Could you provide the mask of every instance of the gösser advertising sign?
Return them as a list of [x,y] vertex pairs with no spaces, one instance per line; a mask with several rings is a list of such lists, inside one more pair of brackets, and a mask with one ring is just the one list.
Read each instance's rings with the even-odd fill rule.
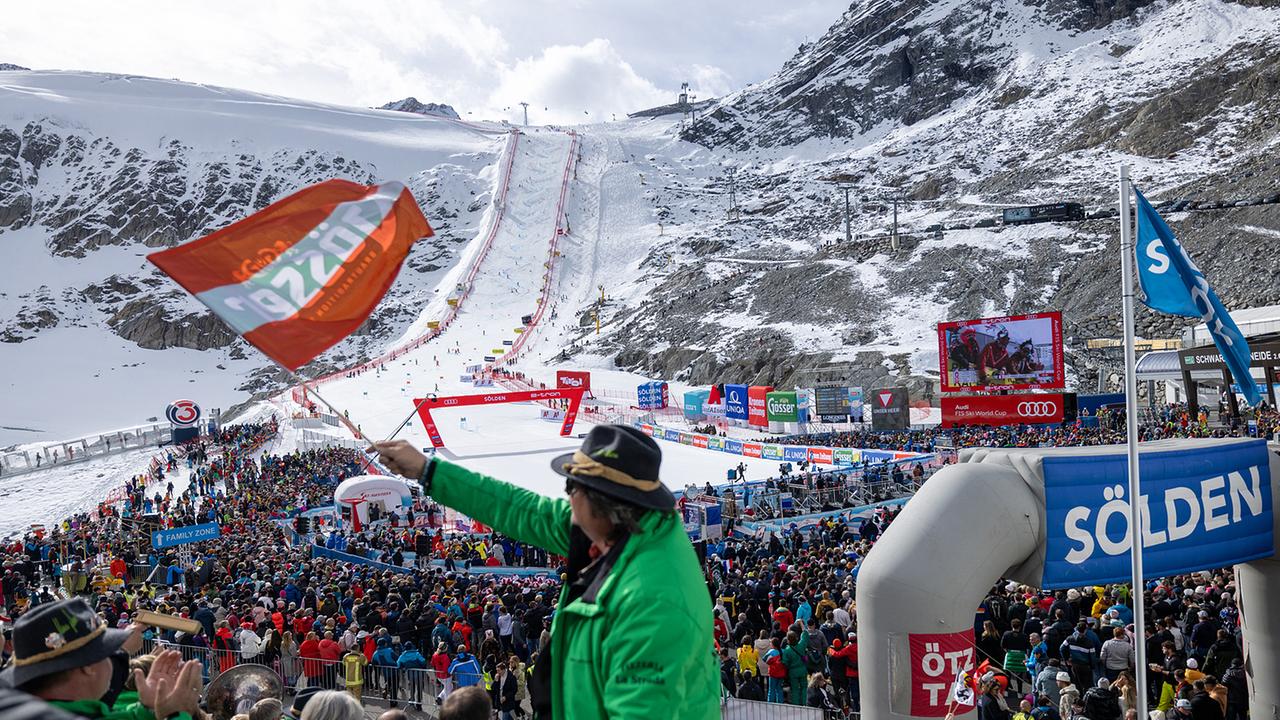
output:
[[[1274,552],[1271,478],[1265,440],[1221,443],[1187,450],[1143,451],[1140,460],[1142,494],[1140,506],[1143,519],[1143,563],[1147,576],[1164,577],[1206,568],[1222,567],[1269,556]],[[1129,503],[1126,454],[1044,457],[1047,535],[1043,588],[1054,588],[1122,582],[1130,577],[1128,522]]]
[[1074,411],[1069,409],[1075,404],[1062,393],[1038,393],[1019,395],[972,396],[951,397],[946,395],[941,399],[942,427],[947,428],[963,425],[1004,425],[1060,423],[1066,420],[1074,420]]
[[787,422],[791,423],[798,422],[797,397],[796,392],[771,392],[766,395],[767,419],[771,422]]

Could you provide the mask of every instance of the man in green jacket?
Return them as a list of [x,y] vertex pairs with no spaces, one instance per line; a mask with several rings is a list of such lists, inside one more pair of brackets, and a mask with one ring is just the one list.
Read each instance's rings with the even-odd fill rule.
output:
[[536,667],[550,688],[550,712],[543,708],[538,716],[564,720],[604,718],[692,718],[700,720],[719,718],[719,674],[714,656],[709,595],[671,492],[657,479],[662,453],[653,439],[627,426],[603,425],[590,430],[580,450],[555,458],[551,469],[566,478],[568,501],[548,498],[433,457],[430,461],[404,440],[375,444],[383,462],[397,473],[420,480],[426,493],[437,501],[514,538],[568,558],[568,572],[553,621],[549,657],[540,657]]
[[[787,632],[786,643],[781,652],[781,660],[787,669],[790,688],[790,704],[799,705],[807,705],[807,669],[805,661],[805,652],[808,646],[808,633],[797,623]],[[796,631],[797,626],[801,628],[800,633]]]
[[202,682],[200,661],[182,662],[177,651],[163,651],[158,654],[148,673],[134,670],[136,697],[116,699],[109,705],[103,698],[117,696],[112,687],[116,658],[128,662],[124,654],[141,648],[141,627],[126,629],[108,629],[84,599],[76,598],[40,605],[18,618],[13,627],[14,652],[10,665],[0,675],[0,684],[11,686],[75,715],[96,720],[165,720],[170,718],[188,720],[197,712]]

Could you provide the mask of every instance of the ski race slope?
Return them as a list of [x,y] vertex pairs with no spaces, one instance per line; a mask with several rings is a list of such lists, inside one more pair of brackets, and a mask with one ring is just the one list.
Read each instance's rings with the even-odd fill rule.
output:
[[[609,217],[601,214],[604,184],[617,179],[610,163],[623,151],[617,142],[589,139],[581,143],[581,161],[571,154],[572,141],[566,133],[537,129],[522,132],[512,169],[511,188],[495,239],[456,318],[438,338],[382,365],[380,369],[325,383],[317,391],[338,409],[346,411],[369,437],[385,438],[413,411],[412,399],[432,392],[442,395],[485,392],[460,379],[470,366],[484,364],[484,357],[519,341],[522,316],[535,315],[551,242],[555,236],[562,177],[569,176],[569,233],[559,239],[560,253],[550,283],[547,312],[525,345],[526,354],[512,366],[552,385],[555,372],[540,358],[557,354],[577,314],[571,310],[597,293],[596,285],[613,274],[634,272],[645,251],[630,234],[609,232]],[[433,413],[446,445],[441,456],[547,495],[561,495],[564,481],[548,469],[551,458],[578,447],[580,439],[559,437],[559,423],[540,419],[540,405],[526,403],[440,410]],[[746,461],[751,477],[776,472],[777,462],[740,458],[663,441],[663,481],[674,489],[724,478],[727,468]],[[421,448],[431,444],[416,415],[399,435]],[[620,389],[641,381],[638,376],[613,372],[607,376]],[[577,432],[584,432],[590,425],[579,415]]]
[[[368,437],[386,438],[410,413],[414,396],[484,392],[459,378],[497,349],[513,350],[523,316],[536,315],[545,290],[545,308],[512,368],[551,386],[556,367],[590,369],[608,397],[626,397],[645,378],[613,369],[610,358],[580,354],[569,366],[556,362],[562,348],[584,335],[578,319],[604,286],[611,302],[642,302],[647,272],[641,266],[659,235],[657,220],[634,162],[637,155],[671,149],[688,152],[665,121],[592,126],[574,136],[559,129],[482,126],[392,112],[337,107],[164,80],[79,73],[5,73],[0,80],[0,111],[15,120],[45,119],[69,130],[153,150],[176,138],[210,162],[233,149],[259,154],[315,149],[348,155],[377,168],[379,178],[406,180],[412,189],[452,182],[479,202],[464,242],[441,268],[426,274],[403,270],[392,293],[411,285],[417,315],[393,335],[382,338],[381,353],[410,345],[447,312],[446,299],[475,271],[455,318],[438,337],[356,377],[339,377],[318,387],[320,394],[362,426]],[[87,332],[111,336],[100,318],[86,314],[24,343],[0,347],[0,361],[25,370],[20,377],[38,376],[38,355],[66,358],[62,383],[10,387],[10,410],[29,420],[0,424],[38,428],[45,443],[106,430],[159,414],[170,399],[191,396],[205,407],[230,406],[244,395],[235,388],[258,357],[230,363],[220,351],[149,351],[116,338],[120,356],[73,352]],[[540,405],[523,404],[440,411],[437,419],[446,444],[443,456],[548,495],[561,495],[563,484],[546,463],[581,443],[558,435],[559,423],[540,419]],[[0,513],[0,534],[92,507],[106,490],[145,468],[149,454],[44,471],[14,479],[26,488],[35,483],[54,489],[25,500],[22,513]],[[744,461],[752,478],[777,471],[773,461],[736,457],[660,440],[664,453],[663,480],[674,489],[723,479],[728,468]],[[33,283],[77,276],[53,271],[35,233],[28,237],[32,261],[2,270],[7,299]],[[146,273],[145,248],[103,247],[78,262],[82,267],[110,258],[122,273]],[[247,408],[241,419],[293,409],[288,394]],[[420,422],[414,417],[400,434],[421,448],[430,445]],[[21,430],[2,442],[37,440]],[[580,414],[577,434],[591,427]],[[434,221],[432,204],[424,203],[425,214]]]

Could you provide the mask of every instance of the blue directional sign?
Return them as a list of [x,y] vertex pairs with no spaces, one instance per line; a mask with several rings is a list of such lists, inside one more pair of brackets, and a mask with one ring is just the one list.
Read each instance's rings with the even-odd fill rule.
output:
[[153,548],[159,549],[208,540],[220,538],[220,527],[216,522],[204,524],[159,530],[152,533]]

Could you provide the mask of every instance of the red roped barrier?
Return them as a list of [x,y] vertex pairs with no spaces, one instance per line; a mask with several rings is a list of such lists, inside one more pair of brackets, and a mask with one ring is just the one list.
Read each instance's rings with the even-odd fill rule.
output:
[[[511,129],[508,146],[506,150],[499,189],[494,201],[498,211],[481,248],[462,283],[464,289],[454,305],[446,305],[445,315],[437,328],[429,330],[424,334],[369,361],[349,367],[307,382],[307,386],[315,387],[346,376],[352,371],[373,369],[399,357],[410,350],[417,348],[441,334],[455,318],[463,302],[469,295],[472,283],[489,251],[505,216],[511,175],[520,134],[519,130]],[[304,403],[303,386],[291,387],[291,396],[294,402],[300,405]],[[452,121],[465,125],[464,121]]]

